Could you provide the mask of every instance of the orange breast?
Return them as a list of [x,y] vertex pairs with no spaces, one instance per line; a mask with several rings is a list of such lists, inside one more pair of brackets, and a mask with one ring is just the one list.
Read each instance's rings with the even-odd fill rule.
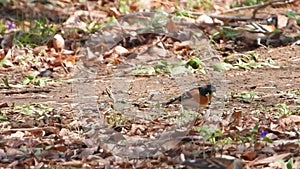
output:
[[204,107],[208,105],[209,104],[211,100],[211,96],[200,96],[200,102],[199,100],[200,106]]

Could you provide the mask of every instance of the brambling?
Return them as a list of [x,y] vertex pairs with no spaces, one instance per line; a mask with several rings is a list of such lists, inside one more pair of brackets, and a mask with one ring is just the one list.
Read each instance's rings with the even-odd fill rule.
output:
[[184,105],[189,105],[200,106],[200,108],[201,108],[205,107],[211,103],[212,96],[215,94],[216,90],[217,89],[213,86],[209,84],[209,85],[198,87],[197,87],[185,92],[180,96],[169,100],[167,103],[163,104],[163,105],[167,106],[174,103],[181,103]]
[[262,43],[262,41],[265,41],[272,36],[273,33],[274,35],[276,28],[277,30],[278,20],[277,15],[272,15],[270,18],[266,19],[265,23],[259,23],[253,22],[249,24],[244,26],[245,27],[238,27],[233,29],[237,30],[240,33],[247,39],[254,41],[254,40],[257,41],[257,44],[265,47]]

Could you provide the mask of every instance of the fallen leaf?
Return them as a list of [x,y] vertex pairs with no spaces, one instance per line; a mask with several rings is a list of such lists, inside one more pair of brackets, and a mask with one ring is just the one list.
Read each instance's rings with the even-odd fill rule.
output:
[[7,107],[8,107],[8,105],[5,101],[5,103],[0,103],[0,108]]
[[204,14],[200,16],[199,16],[196,21],[196,23],[202,24],[200,23],[210,24],[214,24],[214,22],[212,18],[205,14]]
[[166,25],[166,30],[167,28],[168,33],[177,33],[178,31],[178,29],[175,23],[171,20],[169,20]]
[[17,132],[10,135],[11,138],[23,138],[25,134],[24,132],[18,131]]
[[242,157],[246,160],[250,160],[251,161],[255,159],[257,155],[257,153],[255,152],[247,152],[243,154]]
[[280,119],[280,122],[287,124],[296,123],[300,123],[300,116],[298,115],[291,115],[282,119]]
[[5,54],[5,50],[4,49],[0,49],[0,62],[4,59],[6,55]]
[[116,143],[123,140],[126,140],[124,136],[122,136],[124,135],[118,132],[116,133],[111,135],[108,140],[110,142]]
[[115,52],[119,55],[124,55],[128,53],[128,50],[125,48],[121,46],[116,46],[114,49]]
[[7,156],[11,156],[15,157],[20,155],[24,155],[25,154],[21,151],[17,149],[13,148],[6,148],[5,152],[6,150],[6,154]]
[[277,161],[282,160],[290,156],[292,153],[286,153],[282,154],[276,155],[262,159],[259,160],[254,163],[253,165],[264,165],[272,163]]

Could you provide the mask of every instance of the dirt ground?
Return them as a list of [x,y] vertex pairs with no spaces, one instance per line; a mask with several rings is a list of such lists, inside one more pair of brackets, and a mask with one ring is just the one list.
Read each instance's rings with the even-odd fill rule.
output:
[[[135,119],[134,122],[140,124],[150,119],[161,118],[165,112],[170,111],[178,110],[178,107],[171,107],[159,109],[153,109],[157,103],[162,103],[169,99],[177,96],[185,90],[198,85],[202,85],[214,81],[223,81],[226,87],[226,96],[223,101],[225,107],[223,112],[233,112],[238,110],[242,112],[242,119],[247,120],[256,117],[259,119],[258,124],[265,124],[264,120],[270,119],[269,113],[276,110],[277,104],[286,104],[290,109],[299,113],[300,107],[300,100],[299,96],[300,84],[300,71],[299,62],[300,46],[291,47],[286,45],[285,47],[271,48],[266,49],[262,48],[258,48],[254,52],[259,54],[259,60],[264,60],[268,58],[272,58],[280,68],[269,68],[267,67],[249,70],[245,70],[239,69],[226,71],[224,75],[224,79],[210,79],[209,75],[197,74],[187,76],[176,81],[176,78],[166,75],[139,77],[126,75],[120,81],[116,75],[121,69],[114,67],[109,71],[104,73],[100,71],[95,76],[91,76],[80,83],[70,82],[63,82],[47,87],[51,92],[46,92],[14,94],[4,94],[2,91],[0,95],[1,100],[11,105],[23,105],[37,103],[41,103],[47,105],[56,109],[55,113],[68,117],[89,119],[94,117],[101,119],[98,113],[106,112],[108,114],[115,112],[111,109],[114,105],[113,100],[109,95],[108,89],[115,90],[116,94],[114,99],[126,102],[124,110],[126,117]],[[21,126],[17,120],[15,126],[20,127],[51,126],[52,122],[36,123],[34,119],[29,118]],[[248,93],[255,92],[258,97],[247,101],[233,96],[242,93]],[[72,79],[75,77],[79,77],[83,74],[77,72],[72,75],[63,79]],[[248,123],[241,125],[253,128],[256,124],[254,123]],[[220,115],[226,121],[226,115]],[[8,73],[12,74],[16,70],[12,70]],[[90,123],[93,123],[98,120],[93,119]],[[84,98],[83,95],[87,95],[89,99]],[[124,126],[129,124],[120,122]],[[55,120],[51,120],[55,125]],[[60,124],[64,126],[69,124]],[[121,127],[116,124],[115,127]],[[299,128],[298,125],[293,127]]]
[[[259,54],[259,59],[264,60],[270,58],[276,62],[281,68],[270,68],[266,67],[252,70],[245,70],[239,69],[226,71],[225,76],[227,92],[234,93],[252,92],[259,93],[262,99],[257,101],[264,106],[274,106],[280,103],[284,103],[296,109],[299,108],[299,100],[295,99],[293,103],[287,95],[291,91],[295,91],[299,90],[300,84],[300,69],[299,64],[300,46],[289,47],[291,46],[284,46],[286,47],[272,48],[265,49],[263,48],[259,48],[252,52]],[[1,93],[1,97],[5,98],[6,102],[13,104],[25,104],[36,103],[36,102],[56,105],[60,107],[67,103],[76,102],[73,90],[78,87],[85,89],[92,87],[96,87],[95,88],[98,103],[108,103],[113,101],[106,93],[106,89],[118,83],[116,76],[113,71],[110,71],[104,75],[97,73],[96,77],[90,77],[90,79],[94,79],[94,82],[86,82],[76,87],[77,83],[71,82],[62,82],[48,88],[52,91],[48,93],[38,94],[31,93],[17,94],[7,94]],[[182,93],[184,91],[192,87],[209,83],[210,78],[200,73],[193,76],[189,75],[181,79],[185,82],[181,82],[187,85],[183,86],[167,75],[151,76],[146,77],[124,76],[127,79],[132,80],[129,82],[124,82],[120,87],[128,85],[128,101],[132,103],[138,103],[138,100],[150,98],[153,93],[160,96],[159,102],[163,102]],[[226,104],[227,109],[231,109],[234,107],[239,107],[243,105],[248,107],[252,105],[240,103],[238,100],[231,100],[227,106]],[[20,75],[17,71],[11,70],[10,74]],[[115,67],[116,72],[120,72],[121,68]],[[70,76],[64,79],[71,79],[75,76]],[[73,75],[77,76],[76,71]]]
[[[68,161],[80,161],[78,166],[83,167],[85,162],[93,166],[118,166],[122,168],[128,168],[127,163],[134,167],[135,159],[149,159],[151,165],[141,164],[142,168],[157,166],[165,163],[170,166],[180,164],[184,158],[191,159],[196,158],[203,159],[208,154],[208,159],[213,158],[217,155],[226,155],[241,159],[252,168],[267,166],[266,162],[262,164],[253,164],[257,160],[281,153],[287,153],[297,161],[299,166],[300,156],[299,147],[293,147],[299,139],[300,89],[300,46],[259,47],[239,52],[235,50],[227,51],[215,49],[212,56],[200,55],[200,59],[204,60],[206,73],[189,73],[179,76],[168,73],[149,75],[144,74],[132,75],[132,71],[140,66],[152,67],[163,60],[169,63],[174,63],[191,58],[178,58],[159,48],[154,48],[158,44],[153,39],[157,34],[149,33],[155,45],[144,45],[150,48],[145,55],[134,56],[121,58],[122,63],[117,65],[97,62],[89,64],[84,60],[78,60],[68,74],[63,68],[55,70],[51,78],[54,83],[50,83],[45,87],[37,87],[9,88],[2,85],[0,89],[0,109],[8,119],[9,123],[2,123],[0,139],[23,131],[26,137],[25,141],[12,139],[5,144],[0,141],[0,148],[6,147],[18,149],[26,144],[32,147],[32,152],[21,154],[20,159],[16,159],[13,151],[11,157],[7,157],[6,165],[18,160],[19,164],[27,163],[31,166],[36,164],[39,160],[51,164],[51,160],[55,161],[57,165],[74,165]],[[164,108],[160,105],[192,88],[212,83],[217,89],[217,95],[212,101],[211,105],[204,110],[191,112],[177,103]],[[219,72],[213,70],[213,66],[224,61],[228,55],[244,56],[251,53],[257,56],[256,61],[266,63],[271,61],[274,67],[264,66],[249,69],[237,68]],[[226,137],[208,135],[213,138],[230,139],[233,143],[216,148],[214,144],[206,142],[200,136],[199,128],[208,123],[221,130]],[[0,78],[4,79],[8,76],[11,84],[20,84],[27,75],[31,74],[34,70],[24,72],[18,66],[11,68],[0,68]],[[36,105],[41,104],[54,108],[45,116],[26,116],[18,111],[14,107],[30,104]],[[279,141],[279,145],[274,146],[262,141],[259,134],[265,131],[275,135],[274,141]],[[252,152],[258,151],[254,158],[246,153],[248,150]],[[43,149],[42,153],[37,154],[31,153],[39,148]],[[259,129],[254,135],[248,136],[258,125]],[[291,147],[287,144],[281,145],[281,141],[291,141]],[[296,116],[295,121],[291,120],[289,112]],[[128,145],[121,142],[124,138],[128,141]],[[167,45],[176,43],[164,41]],[[247,139],[255,139],[261,139],[242,142]],[[32,138],[41,140],[31,142]],[[56,155],[58,150],[63,156]],[[265,147],[272,149],[266,152]],[[179,140],[173,139],[173,137],[181,138]],[[188,113],[193,114],[191,119]],[[40,129],[45,134],[40,134]],[[259,148],[261,141],[263,145]],[[162,149],[157,150],[157,146]]]

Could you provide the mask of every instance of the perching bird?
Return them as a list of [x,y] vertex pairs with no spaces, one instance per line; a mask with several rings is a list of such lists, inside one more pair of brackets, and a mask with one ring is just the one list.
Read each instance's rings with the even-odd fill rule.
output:
[[265,47],[261,42],[267,40],[275,31],[277,29],[278,21],[277,15],[272,15],[270,18],[266,19],[265,23],[263,23],[253,22],[243,27],[239,27],[233,28],[243,35],[246,39],[247,40],[253,40],[257,41],[257,44]]
[[211,100],[213,95],[216,91],[216,88],[213,86],[209,84],[209,85],[198,87],[192,89],[188,91],[183,93],[181,96],[171,99],[167,102],[162,105],[167,106],[174,103],[180,103],[184,105],[191,105],[195,107],[199,107],[201,108],[205,107],[211,103]]

